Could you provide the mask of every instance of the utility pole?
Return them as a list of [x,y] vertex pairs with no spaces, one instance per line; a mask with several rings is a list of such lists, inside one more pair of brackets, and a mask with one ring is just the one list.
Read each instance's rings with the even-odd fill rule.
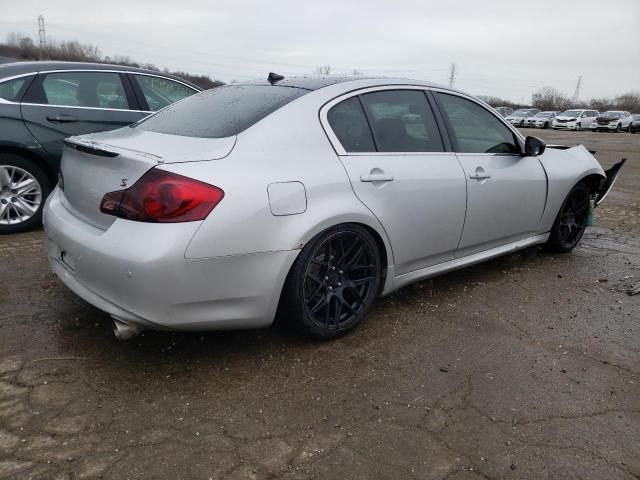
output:
[[43,15],[39,15],[38,20],[38,30],[39,40],[40,54],[40,58],[43,59],[45,53],[46,47],[46,42],[45,21]]
[[449,81],[449,86],[452,87],[454,86],[457,72],[456,71],[457,66],[456,63],[452,63],[450,69],[449,74],[449,78],[448,83]]
[[579,99],[579,95],[583,76],[581,74],[578,78],[574,94],[572,101],[573,105],[576,106]]

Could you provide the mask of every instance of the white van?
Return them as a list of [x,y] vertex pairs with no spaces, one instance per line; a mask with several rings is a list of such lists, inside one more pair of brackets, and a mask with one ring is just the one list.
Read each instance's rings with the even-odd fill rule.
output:
[[573,110],[566,110],[556,117],[552,124],[552,128],[555,130],[560,129],[574,130],[578,131],[578,130],[591,128],[593,122],[599,114],[599,112],[595,110],[571,109]]

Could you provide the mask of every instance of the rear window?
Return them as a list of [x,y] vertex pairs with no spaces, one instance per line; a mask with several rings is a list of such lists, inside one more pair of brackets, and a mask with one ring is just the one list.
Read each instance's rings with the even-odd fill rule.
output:
[[21,77],[16,79],[11,80],[0,83],[0,98],[10,101],[17,101],[20,94],[23,90],[26,83],[28,79],[27,77]]
[[206,138],[221,138],[235,135],[245,130],[263,118],[295,99],[305,94],[308,90],[289,87],[249,85],[229,85],[215,88],[190,97],[171,105],[134,126],[147,131],[184,136]]

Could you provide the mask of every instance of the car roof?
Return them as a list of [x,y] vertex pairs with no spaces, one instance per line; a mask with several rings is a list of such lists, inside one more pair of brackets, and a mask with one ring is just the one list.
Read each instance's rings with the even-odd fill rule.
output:
[[264,80],[251,80],[237,83],[236,85],[272,85],[305,89],[313,91],[333,85],[350,82],[366,83],[370,82],[374,86],[387,84],[408,85],[415,85],[442,88],[453,91],[457,90],[434,83],[418,80],[402,78],[371,76],[337,76],[331,75],[327,76],[313,75],[308,76],[297,76],[285,77],[272,83],[265,78]]
[[180,81],[201,90],[201,88],[181,78],[163,72],[140,68],[120,65],[98,63],[82,62],[46,61],[27,61],[25,62],[17,62],[0,64],[0,80],[10,77],[46,71],[85,70],[101,70],[118,71],[151,74],[173,79]]

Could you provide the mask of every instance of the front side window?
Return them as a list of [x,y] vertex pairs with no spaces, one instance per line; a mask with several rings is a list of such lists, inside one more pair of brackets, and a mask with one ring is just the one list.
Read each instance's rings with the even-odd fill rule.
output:
[[225,138],[240,133],[283,106],[310,91],[305,89],[290,87],[255,85],[225,85],[193,95],[180,102],[172,104],[161,111],[136,124],[134,128],[161,133],[191,137],[210,138]]
[[518,154],[519,150],[516,140],[512,131],[487,110],[474,102],[454,95],[437,93],[439,100],[443,107],[450,124],[454,138],[457,152],[466,153],[493,153]]
[[327,115],[327,119],[331,128],[344,148],[346,152],[376,152],[374,141],[363,110],[358,97],[352,97],[339,103],[331,108]]
[[151,111],[157,111],[171,104],[199,92],[183,84],[166,78],[146,75],[133,75],[144,96]]
[[0,83],[0,98],[13,102],[17,101],[27,81],[27,76],[19,78]]
[[40,102],[52,105],[116,109],[125,109],[129,108],[124,88],[119,74],[110,72],[65,72],[47,74],[42,83],[42,91],[43,97]]
[[363,94],[361,98],[379,152],[443,152],[443,145],[435,119],[423,91],[413,90],[387,90],[378,92]]

